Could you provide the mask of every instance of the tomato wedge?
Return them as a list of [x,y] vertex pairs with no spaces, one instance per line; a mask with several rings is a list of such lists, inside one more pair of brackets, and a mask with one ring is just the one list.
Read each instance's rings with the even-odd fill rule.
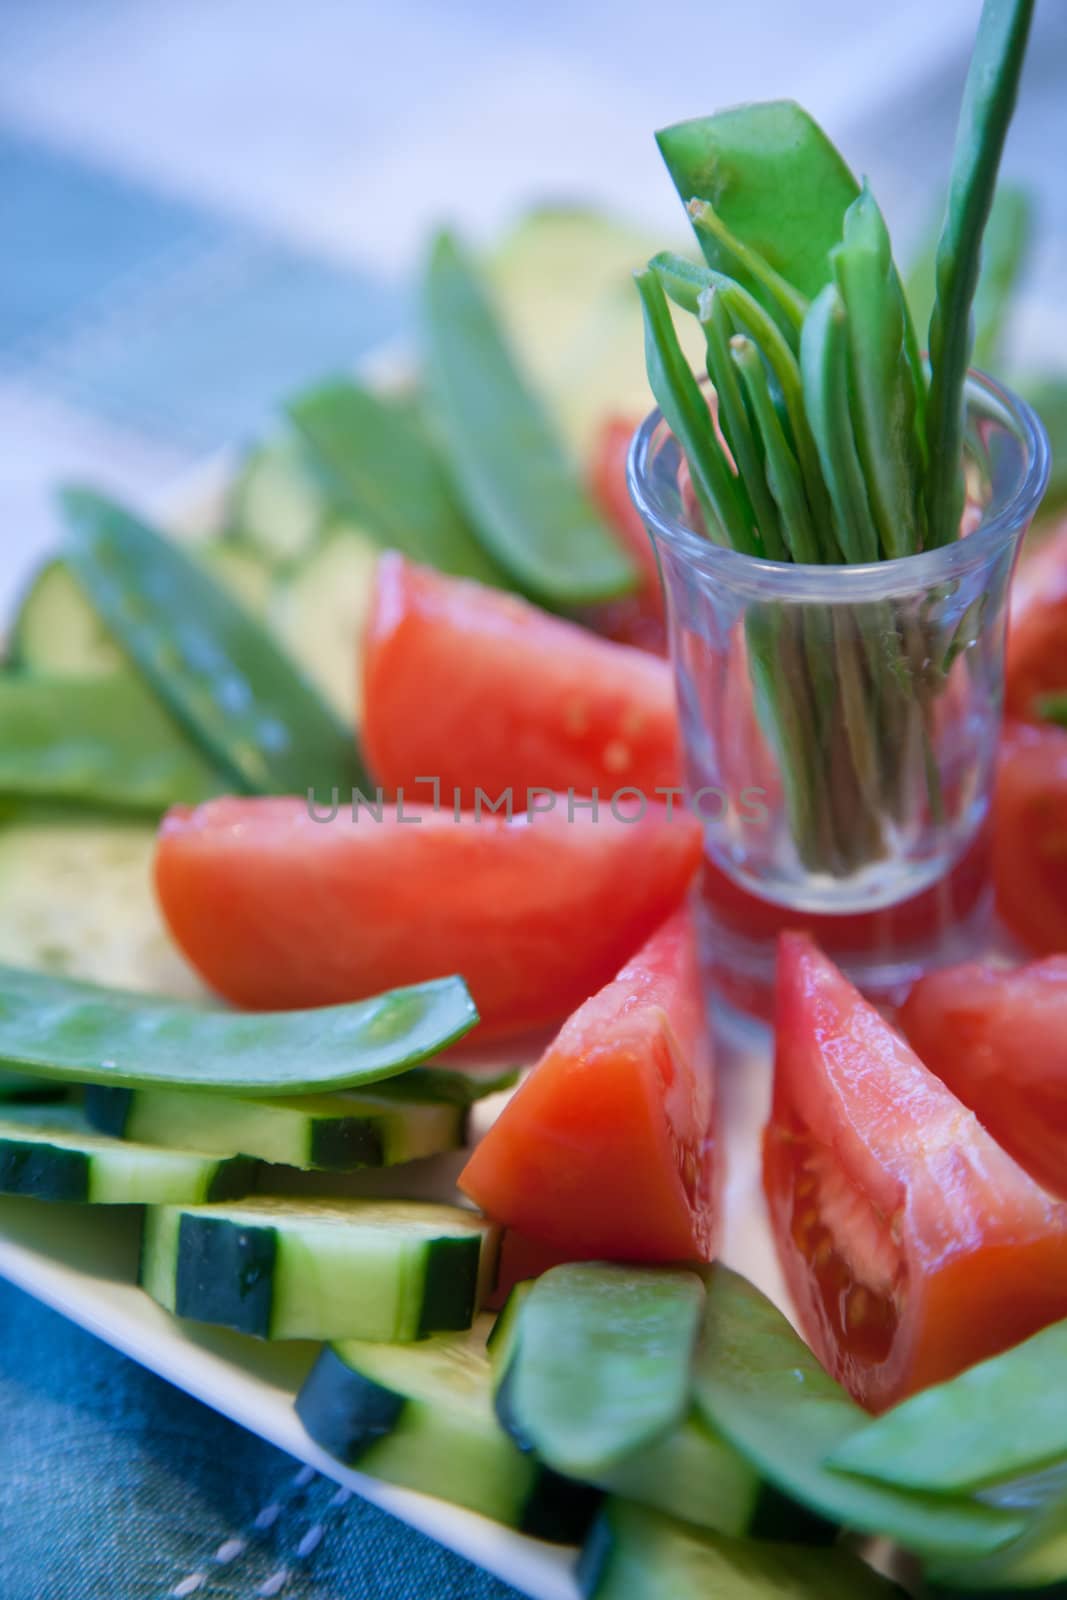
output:
[[1017,724],[1007,729],[1001,748],[996,787],[993,862],[997,907],[1000,917],[1012,933],[1035,954],[1067,953],[1067,730],[1052,725],[1036,726]]
[[668,921],[607,985],[574,1013],[472,1155],[458,1182],[488,1215],[567,1258],[645,1261],[708,1260],[715,1254],[719,1217],[712,1052],[691,922],[684,910]]
[[554,810],[514,816],[465,814],[382,805],[381,816],[341,808],[332,821],[316,820],[300,798],[225,798],[170,812],[162,824],[155,862],[156,887],[164,915],[180,948],[212,988],[241,1006],[264,1010],[333,1004],[458,971],[466,978],[482,1019],[478,1040],[515,1034],[557,1022],[603,983],[681,900],[700,857],[700,829],[693,816],[654,804],[628,814],[569,812],[563,796]]
[[859,1401],[875,1411],[1016,1343],[1067,1312],[1067,1207],[1040,1189],[806,936],[790,933],[780,938],[774,1099],[764,1144],[764,1178],[778,1253],[806,1336],[822,1362]]
[[1067,1199],[1067,957],[1061,954],[1009,971],[974,962],[929,974],[914,987],[899,1015],[909,1040],[922,1059],[977,1116],[992,1135],[1041,1185]]
[[602,639],[576,624],[550,615],[516,597],[416,566],[392,552],[378,561],[364,652],[364,745],[377,780],[391,790],[402,787],[409,798],[430,799],[429,780],[437,779],[446,806],[459,790],[462,805],[473,806],[476,786],[493,798],[510,788],[516,809],[523,809],[528,789],[540,787],[600,795],[605,802],[623,787],[636,787],[649,798],[680,783],[677,721],[672,676],[667,663],[640,651]]
[[1036,704],[1042,694],[1067,691],[1067,524],[1021,561],[1012,586],[1006,659],[1005,708],[1009,716],[1026,720],[1039,715]]

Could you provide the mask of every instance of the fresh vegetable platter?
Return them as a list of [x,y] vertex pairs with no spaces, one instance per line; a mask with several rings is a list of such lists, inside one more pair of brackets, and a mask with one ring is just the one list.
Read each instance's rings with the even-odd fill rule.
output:
[[[745,107],[664,132],[663,146],[708,266],[651,248],[629,230],[584,213],[545,213],[525,221],[485,264],[446,232],[433,241],[421,285],[419,346],[406,381],[392,388],[333,378],[294,398],[277,435],[254,447],[210,508],[184,505],[158,528],[93,488],[66,487],[60,499],[63,541],[23,594],[0,675],[0,1271],[172,1380],[535,1595],[591,1600],[1067,1593],[1067,544],[1055,533],[1026,559],[1012,620],[994,817],[995,890],[1016,957],[930,972],[889,1013],[863,997],[803,924],[780,933],[772,1052],[765,1032],[721,1032],[709,1012],[692,907],[706,847],[684,795],[672,669],[664,657],[664,600],[649,548],[626,495],[625,443],[646,400],[639,332],[708,537],[807,562],[848,556],[858,506],[872,514],[860,560],[899,558],[955,539],[966,491],[959,432],[979,249],[1031,9],[1024,0],[987,0],[937,261],[929,379],[871,195],[798,106]],[[927,741],[907,684],[917,657],[879,612],[873,632],[834,660],[851,677],[847,781],[868,801],[872,724]],[[805,758],[789,779],[820,833],[805,785],[818,774],[749,627],[764,735]],[[983,346],[995,346],[1013,268],[996,250],[977,302]],[[923,661],[924,686],[945,694],[973,642],[965,627]],[[799,629],[812,705],[842,752],[815,638]],[[810,837],[810,865],[844,870],[851,812],[831,841]],[[768,206],[767,175],[795,177],[796,216]],[[690,370],[700,335],[716,400],[709,405]]]

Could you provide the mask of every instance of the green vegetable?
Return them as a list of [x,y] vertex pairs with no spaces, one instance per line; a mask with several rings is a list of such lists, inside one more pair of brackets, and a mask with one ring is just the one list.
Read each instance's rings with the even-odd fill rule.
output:
[[19,674],[0,678],[0,792],[158,814],[178,801],[198,802],[226,788],[215,768],[203,758],[157,701],[130,672],[121,672],[80,678]]
[[1015,1600],[1061,1600],[1067,1591],[1067,1497],[1063,1496],[1063,1477],[1060,1473],[1060,1497],[1033,1518],[1030,1530],[1025,1537],[1002,1552],[984,1559],[953,1561],[937,1560],[926,1567],[927,1581],[922,1590],[923,1600]]
[[765,260],[727,229],[708,202],[694,199],[688,207],[691,222],[707,258],[725,274],[742,284],[752,285],[754,296],[776,321],[783,334],[795,349],[809,302],[771,268]]
[[480,547],[459,507],[446,473],[410,400],[385,397],[345,380],[336,380],[301,395],[289,404],[288,413],[302,435],[310,456],[328,487],[334,512],[372,534],[381,546],[398,549],[413,559],[450,573],[504,586],[508,582],[497,565]]
[[539,1278],[522,1300],[496,1397],[497,1415],[522,1448],[534,1450],[551,1468],[568,1476],[595,1479],[622,1459],[652,1444],[681,1421],[688,1410],[690,1357],[703,1311],[704,1291],[699,1277],[687,1271],[629,1269],[600,1263],[555,1267]]
[[336,713],[350,726],[359,724],[361,712],[361,653],[364,634],[374,595],[374,574],[381,547],[354,527],[341,524],[325,532],[311,555],[276,590],[270,612],[270,624],[282,643]]
[[21,598],[11,632],[10,663],[19,670],[36,671],[49,676],[81,677],[92,675],[110,676],[129,665],[65,564],[54,558],[37,570]]
[[64,557],[101,616],[166,708],[237,788],[250,793],[371,790],[352,736],[263,628],[173,543],[104,497],[85,489],[66,489],[60,499],[68,533]]
[[771,391],[764,363],[757,346],[745,335],[735,335],[730,342],[731,356],[740,373],[754,420],[760,433],[768,486],[778,508],[784,541],[793,560],[799,562],[817,562],[820,558],[820,540],[807,503],[800,468],[783,428]]
[[344,1005],[292,1012],[240,1013],[157,999],[8,967],[0,969],[0,1066],[22,1069],[49,1079],[131,1087],[183,1087],[232,1093],[284,1095],[367,1084],[402,1072],[466,1034],[478,1018],[463,980],[451,976]]
[[807,415],[818,449],[820,462],[833,507],[837,540],[848,562],[870,562],[879,558],[878,536],[867,495],[867,486],[854,437],[849,405],[847,313],[838,289],[831,283],[817,296],[806,318],[801,342],[800,361]]
[[524,591],[543,603],[564,609],[631,591],[637,584],[637,570],[590,502],[543,407],[517,371],[483,287],[470,261],[451,236],[442,232],[434,242],[423,290],[424,369],[438,427],[459,495],[486,550]]
[[[907,359],[907,309],[893,259],[888,230],[867,185],[845,214],[843,241],[832,253],[835,278],[846,313],[844,321],[849,347],[848,376],[842,386],[846,398],[851,380],[853,426],[873,513],[885,555],[890,559],[916,553],[924,544],[920,517],[921,466],[916,429],[917,392],[915,378]],[[860,559],[876,559],[876,553]]]
[[579,1563],[579,1583],[586,1600],[886,1600],[904,1593],[845,1549],[821,1549],[736,1539],[696,1530],[666,1516],[623,1501],[609,1500],[586,1542]]
[[1067,1322],[1040,1332],[1019,1345],[901,1403],[844,1441],[828,1460],[828,1465],[847,1473],[905,1487],[943,1492],[968,1491],[1039,1471],[1051,1462],[1067,1460]]
[[[830,252],[841,239],[843,215],[858,193],[857,183],[836,148],[807,113],[790,100],[740,106],[661,130],[655,138],[683,203],[695,198],[708,201],[723,225],[806,299],[812,299],[830,279]],[[735,277],[733,263],[709,233],[700,242],[710,265]],[[766,306],[755,279],[738,278]]]
[[645,316],[646,362],[651,388],[670,428],[685,450],[697,495],[706,516],[712,537],[720,528],[733,546],[754,554],[758,552],[751,508],[740,480],[732,473],[712,430],[707,402],[679,346],[659,275],[650,268],[634,274]]
[[712,288],[700,296],[699,315],[706,337],[708,374],[717,398],[720,428],[728,444],[740,477],[747,487],[764,553],[775,561],[789,558],[777,507],[767,482],[764,452],[758,428],[742,391],[738,371],[730,350],[734,329],[721,295]]
[[319,542],[326,520],[326,495],[313,470],[303,440],[288,430],[251,451],[240,466],[229,495],[227,537],[251,546],[275,568],[284,568],[309,556]]
[[985,0],[964,94],[956,140],[946,213],[937,253],[935,302],[929,332],[930,384],[926,423],[928,465],[925,494],[929,543],[941,546],[957,537],[963,505],[962,457],[964,386],[972,345],[972,305],[979,276],[982,237],[991,206],[1004,141],[1013,111],[1033,13],[1033,0]]
[[722,1266],[714,1267],[709,1283],[706,1322],[693,1376],[697,1409],[766,1479],[807,1506],[852,1530],[886,1535],[915,1550],[959,1557],[989,1554],[1007,1545],[1025,1529],[1023,1518],[961,1497],[925,1495],[846,1477],[824,1463],[871,1420],[826,1373],[780,1313],[752,1285]]

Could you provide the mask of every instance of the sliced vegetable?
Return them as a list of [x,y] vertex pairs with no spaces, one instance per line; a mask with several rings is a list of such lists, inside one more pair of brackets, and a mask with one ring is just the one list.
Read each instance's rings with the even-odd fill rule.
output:
[[250,1016],[116,990],[4,966],[0,970],[0,1064],[55,1080],[125,1087],[184,1087],[231,1093],[280,1095],[373,1082],[404,1071],[468,1032],[477,1017],[462,978],[454,977],[396,990],[352,1004],[309,1011]]
[[1067,1590],[1067,1499],[1061,1498],[1032,1518],[1029,1530],[1024,1538],[1004,1551],[986,1559],[934,1562],[927,1569],[927,1582],[922,1593],[931,1600],[972,1600],[984,1596],[989,1600],[1061,1600]]
[[927,447],[926,506],[929,544],[942,545],[957,537],[964,500],[962,461],[964,385],[973,339],[972,306],[979,278],[982,239],[992,203],[1003,146],[1014,108],[1034,7],[1033,0],[985,0],[960,112],[946,211],[937,253],[935,302],[929,330],[930,384],[926,415]]
[[1009,729],[1001,748],[995,797],[993,862],[997,909],[1003,924],[1035,955],[1067,952],[1067,731],[1059,727],[1031,728],[1018,724]]
[[847,1473],[904,1487],[946,1492],[970,1492],[1025,1475],[1029,1477],[1051,1463],[1067,1459],[1067,1323],[1059,1323],[1007,1351],[909,1399],[846,1440],[829,1459],[828,1465]]
[[690,1358],[703,1313],[704,1287],[696,1274],[683,1271],[641,1271],[604,1264],[572,1265],[553,1268],[535,1282],[521,1304],[506,1366],[495,1395],[500,1420],[522,1449],[532,1450],[558,1472],[592,1480],[624,1458],[655,1442],[681,1421],[688,1409]]
[[197,1148],[224,1154],[240,1154],[298,1168],[338,1171],[395,1165],[462,1146],[465,1134],[466,1110],[456,1103],[397,1100],[366,1094],[307,1095],[263,1100],[224,1097],[188,1091],[110,1089],[91,1085],[86,1092],[85,1113],[92,1126],[118,1137],[176,1149]]
[[405,1342],[436,1332],[469,1328],[493,1270],[496,1242],[493,1229],[472,1211],[411,1201],[295,1200],[263,1196],[228,1206],[161,1206],[146,1213],[140,1280],[147,1293],[176,1315],[221,1325],[264,1338],[364,1339]]
[[719,1264],[709,1278],[706,1320],[694,1371],[694,1394],[698,1412],[769,1482],[823,1516],[854,1531],[884,1534],[915,1550],[969,1557],[1003,1548],[1023,1530],[1022,1516],[955,1495],[926,1495],[852,1478],[827,1468],[824,1461],[870,1420],[827,1373],[781,1313],[754,1286]]
[[642,652],[596,638],[576,624],[548,615],[520,599],[418,568],[391,551],[381,558],[376,573],[364,649],[364,742],[375,776],[391,793],[401,788],[410,801],[431,798],[430,779],[438,780],[443,805],[472,807],[479,788],[485,805],[510,791],[513,809],[524,809],[528,790],[543,787],[599,795],[605,810],[618,790],[634,785],[650,800],[681,783],[673,677],[667,664]]
[[288,408],[313,461],[329,487],[336,513],[373,535],[381,546],[393,548],[444,572],[499,584],[507,581],[497,564],[482,550],[458,504],[445,469],[410,399],[389,397],[344,380],[335,380],[299,396]]
[[253,791],[294,790],[303,794],[336,785],[368,787],[352,737],[263,629],[174,544],[108,500],[86,489],[67,489],[61,499],[68,532],[65,557],[77,579],[155,693],[210,759],[240,788]]
[[14,667],[49,675],[79,677],[98,674],[108,677],[128,665],[122,653],[63,560],[53,559],[37,570],[21,600],[12,629],[10,652]]
[[476,271],[451,235],[441,233],[434,244],[424,286],[424,371],[457,489],[485,548],[526,592],[546,604],[564,608],[610,597],[636,587],[637,572],[586,496],[545,411],[518,373]]
[[459,1180],[462,1188],[491,1216],[528,1237],[578,1260],[592,1258],[670,1262],[711,1259],[719,1229],[714,1085],[711,1046],[692,928],[682,911],[657,930],[608,985],[577,1010],[474,1151]]
[[373,590],[375,567],[381,555],[376,545],[355,528],[338,525],[325,534],[317,550],[274,597],[270,623],[285,646],[336,713],[350,726],[358,724],[361,718],[360,685],[361,646]]
[[581,1537],[600,1497],[577,1485],[563,1480],[528,1455],[522,1455],[495,1421],[491,1401],[489,1364],[485,1344],[490,1318],[482,1317],[465,1333],[440,1333],[411,1346],[348,1340],[323,1351],[295,1400],[297,1412],[312,1438],[331,1455],[384,1481],[432,1494],[540,1538],[568,1543]]
[[1067,524],[1048,536],[1032,554],[1026,549],[1013,581],[1010,597],[1010,614],[1005,670],[1005,710],[1008,716],[1032,721],[1046,715],[1046,697],[1061,695],[1067,688]]
[[[723,224],[802,295],[812,299],[830,279],[830,251],[841,240],[843,215],[858,193],[858,185],[836,149],[809,115],[793,101],[776,101],[740,106],[669,127],[656,134],[657,143],[681,199],[687,204],[693,197],[708,201]],[[699,240],[710,265],[737,278],[734,262],[720,253],[713,234],[705,234]],[[759,283],[739,279],[762,304]]]
[[991,1134],[1041,1185],[1053,1193],[1067,1198],[1067,955],[1053,956],[1012,971],[976,962],[929,973],[914,987],[901,1012],[901,1022],[916,1053],[978,1117]]
[[289,429],[249,453],[238,471],[229,499],[228,520],[232,535],[263,555],[272,566],[285,568],[306,558],[315,549],[327,520],[326,491],[316,479],[304,441]]
[[868,1406],[878,1410],[1009,1346],[1067,1313],[1067,1207],[1052,1200],[997,1146],[976,1120],[805,935],[787,934],[779,943],[774,1101],[764,1145],[764,1178],[778,1253],[804,1332],[825,1366]]
[[249,1007],[317,1006],[461,969],[466,974],[481,1017],[479,1041],[549,1025],[609,978],[624,958],[682,898],[700,857],[700,829],[694,818],[651,802],[593,811],[541,790],[528,812],[490,814],[396,804],[320,817],[300,801],[222,799],[195,810],[172,812],[161,832],[155,875],[161,904],[174,938],[205,979],[230,1000]]
[[584,1547],[579,1565],[579,1581],[587,1600],[727,1600],[875,1600],[879,1597],[903,1596],[903,1592],[844,1549],[818,1550],[785,1544],[763,1543],[698,1532],[681,1522],[622,1500],[609,1500]]
[[74,677],[17,674],[0,679],[0,793],[158,814],[180,800],[195,802],[221,792],[224,786],[215,767],[203,757],[152,695],[131,673]]
[[31,1106],[18,1108],[7,1105],[0,1117],[0,1193],[48,1200],[102,1204],[193,1203],[226,1199],[245,1194],[255,1186],[256,1163],[239,1157],[222,1156],[195,1149],[163,1151],[149,1144],[126,1143],[92,1131],[78,1108]]

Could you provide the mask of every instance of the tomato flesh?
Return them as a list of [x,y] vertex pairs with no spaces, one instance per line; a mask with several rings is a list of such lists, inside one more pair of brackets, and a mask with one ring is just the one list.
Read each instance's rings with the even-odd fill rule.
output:
[[1016,938],[1037,955],[1067,951],[1067,730],[1051,725],[1034,727],[1018,724],[1008,729],[1001,747],[995,803],[994,878],[999,916]]
[[474,815],[383,805],[381,818],[341,808],[332,821],[316,820],[297,798],[225,798],[171,812],[162,825],[154,864],[158,897],[174,939],[209,985],[235,1004],[256,1009],[288,1009],[333,1004],[457,972],[467,980],[482,1019],[476,1038],[484,1041],[554,1024],[602,984],[682,899],[700,857],[700,827],[690,815],[654,804],[621,819],[610,812],[568,814],[563,796],[554,810],[514,816]]
[[876,1411],[1007,1347],[1067,1313],[1067,1208],[1039,1187],[804,934],[785,934],[779,942],[774,1098],[764,1144],[764,1179],[778,1254],[806,1336],[822,1362],[861,1403]]
[[566,1258],[660,1261],[712,1259],[718,1237],[719,1215],[712,1052],[689,913],[679,912],[655,933],[609,984],[575,1012],[471,1156],[458,1182],[489,1216]]
[[542,787],[591,795],[595,790],[605,803],[623,787],[635,787],[652,800],[657,789],[679,785],[679,743],[672,676],[668,664],[641,651],[601,639],[577,624],[550,615],[516,597],[419,567],[390,552],[378,562],[364,653],[364,745],[377,780],[391,790],[403,787],[409,798],[430,799],[427,780],[437,778],[445,805],[459,792],[463,806],[473,806],[477,786],[493,799],[510,788],[516,809],[524,808],[528,789]]
[[627,479],[627,462],[631,441],[640,419],[610,416],[603,424],[594,445],[590,474],[590,488],[593,499],[637,565],[643,579],[635,595],[591,607],[582,616],[589,625],[610,638],[661,654],[666,650],[665,604],[658,563],[652,542],[630,496]]
[[1067,524],[1021,562],[1012,586],[1005,672],[1005,709],[1010,718],[1029,719],[1038,716],[1037,703],[1042,695],[1067,690]]
[[913,1046],[925,1062],[976,1115],[996,1140],[1042,1185],[1062,1198],[1067,1198],[1067,957],[1062,954],[1010,971],[974,962],[927,975],[915,986],[901,1011],[901,1021]]

